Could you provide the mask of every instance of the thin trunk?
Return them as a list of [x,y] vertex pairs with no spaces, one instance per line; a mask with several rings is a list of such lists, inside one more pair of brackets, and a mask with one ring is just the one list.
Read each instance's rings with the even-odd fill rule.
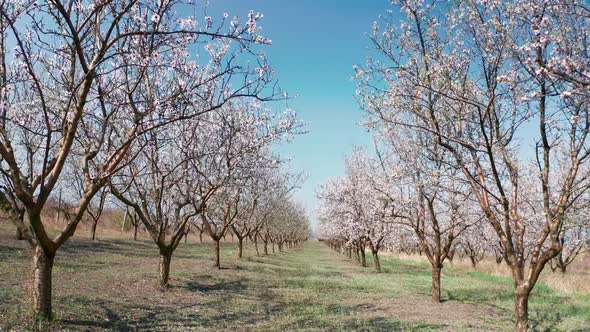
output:
[[361,248],[360,251],[361,259],[361,263],[363,267],[367,267],[366,254],[364,248]]
[[219,269],[221,268],[220,265],[220,239],[216,240],[214,239],[215,260],[215,264],[214,266]]
[[274,255],[275,251],[275,244],[276,243],[272,242],[272,252]]
[[121,229],[121,233],[123,233],[125,230],[128,214],[128,210],[126,209],[124,216],[122,225]]
[[243,256],[243,239],[238,237],[238,258],[242,258]]
[[372,250],[372,255],[373,259],[374,267],[377,272],[381,272],[381,267],[379,258],[377,250]]
[[515,331],[522,332],[526,332],[528,329],[528,299],[529,295],[527,291],[521,291],[517,289],[515,293],[515,306],[516,320]]
[[268,241],[267,241],[265,242],[264,243],[264,254],[267,255],[269,254],[268,249]]
[[172,253],[171,251],[162,251],[162,249],[160,253],[159,276],[159,284],[161,289],[167,289],[169,286],[169,278],[170,268]]
[[36,246],[32,261],[33,265],[33,285],[32,290],[34,314],[38,321],[47,321],[52,319],[52,270],[54,263],[54,254],[46,253],[39,245]]
[[441,285],[440,287],[441,279],[441,272],[442,268],[438,267],[432,267],[432,298],[435,303],[440,303],[441,301]]
[[136,222],[134,226],[134,231],[133,240],[136,241],[137,241],[138,231],[139,224]]
[[184,236],[184,242],[186,245],[187,241],[189,232],[186,232]]
[[259,250],[258,243],[257,239],[254,239],[255,248],[256,252],[256,256],[260,256]]
[[199,234],[199,242],[202,243],[203,241],[203,235],[202,237],[203,233],[202,230]]
[[99,219],[94,220],[92,225],[91,232],[91,236],[93,241],[96,241],[96,232],[97,228],[98,220]]

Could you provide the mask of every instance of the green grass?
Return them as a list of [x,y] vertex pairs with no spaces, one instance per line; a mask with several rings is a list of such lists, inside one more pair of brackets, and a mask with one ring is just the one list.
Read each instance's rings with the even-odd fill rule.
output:
[[[514,306],[512,279],[476,271],[467,271],[459,269],[454,269],[447,266],[443,270],[441,283],[443,301],[453,301],[468,304],[487,305],[495,308],[500,311],[503,316],[511,320]],[[590,296],[579,294],[566,294],[553,289],[542,283],[537,283],[531,295],[529,305],[529,315],[532,330],[545,331],[590,331]],[[427,263],[384,257],[381,260],[385,274],[397,276],[396,280],[400,281],[400,285],[390,285],[394,287],[398,287],[403,290],[405,294],[414,293],[429,296],[431,289],[431,282],[430,265]],[[372,263],[369,256],[368,263]]]
[[[54,313],[57,320],[42,329],[63,330],[268,330],[276,331],[293,330],[433,331],[442,330],[509,330],[512,325],[512,293],[510,280],[480,273],[445,268],[443,275],[443,304],[430,303],[430,270],[427,264],[383,258],[382,262],[384,273],[374,273],[371,268],[363,268],[318,242],[309,242],[303,247],[258,258],[248,244],[243,260],[236,259],[236,244],[222,243],[222,270],[213,268],[212,244],[183,243],[172,258],[171,289],[162,293],[157,287],[158,251],[153,243],[122,240],[91,241],[78,239],[70,242],[58,254],[54,271]],[[37,328],[31,321],[26,287],[30,268],[30,252],[23,243],[11,239],[12,233],[0,230],[0,330],[24,330]],[[581,330],[590,325],[590,298],[582,296],[564,296],[541,284],[532,296],[531,315],[536,330]]]

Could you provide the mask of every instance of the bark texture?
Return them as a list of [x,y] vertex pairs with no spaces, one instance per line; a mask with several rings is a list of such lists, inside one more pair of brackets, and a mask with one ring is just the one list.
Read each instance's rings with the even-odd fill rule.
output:
[[52,271],[54,263],[54,254],[48,253],[39,246],[35,246],[33,258],[33,284],[32,290],[34,314],[37,320],[42,321],[48,321],[52,319]]

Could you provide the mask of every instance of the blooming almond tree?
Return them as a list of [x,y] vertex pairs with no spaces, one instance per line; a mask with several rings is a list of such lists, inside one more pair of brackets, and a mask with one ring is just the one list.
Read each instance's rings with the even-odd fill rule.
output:
[[[301,179],[301,175],[293,175],[283,171],[279,168],[278,157],[270,156],[269,165],[260,165],[254,172],[251,181],[247,182],[248,186],[246,194],[246,203],[243,209],[246,209],[239,220],[230,226],[232,231],[238,239],[238,257],[242,259],[243,251],[243,240],[249,238],[254,242],[257,255],[260,255],[258,243],[262,231],[272,222],[274,209],[276,209],[280,201],[288,199],[291,192],[298,186]],[[268,254],[267,243],[265,246],[265,253]]]
[[392,200],[403,201],[405,208],[400,219],[400,224],[410,228],[415,234],[420,252],[425,254],[432,268],[432,298],[434,302],[441,303],[441,273],[445,262],[451,256],[457,241],[466,230],[478,222],[482,217],[478,214],[473,212],[468,189],[462,182],[455,169],[447,166],[447,156],[444,151],[431,141],[431,135],[418,134],[414,136],[402,126],[400,136],[393,136],[393,131],[388,132],[389,137],[385,142],[394,153],[389,157],[391,161],[381,157],[381,165],[386,170],[386,174],[398,174],[398,176],[388,176],[382,186],[399,187],[397,197],[391,197]]
[[[10,1],[0,3],[0,170],[5,180],[3,184],[26,210],[26,222],[17,224],[32,246],[34,271],[31,284],[33,310],[37,319],[51,319],[52,268],[57,251],[74,233],[94,195],[104,187],[110,177],[131,161],[139,149],[135,139],[171,122],[193,117],[216,109],[234,97],[249,96],[261,99],[273,98],[276,91],[264,88],[273,80],[273,71],[252,45],[270,41],[259,35],[257,27],[260,16],[251,12],[245,20],[225,18],[198,22],[197,18],[178,14],[190,12],[196,5],[175,0],[153,1],[134,0],[126,1]],[[55,235],[49,232],[41,216],[42,209],[63,180],[61,176],[66,162],[70,159],[78,164],[84,179],[83,194],[79,200],[67,203],[73,207],[67,225]],[[204,46],[207,53],[199,56]],[[246,64],[245,57],[254,60]]]
[[195,189],[198,196],[204,196],[212,186],[218,188],[212,196],[212,201],[200,215],[203,226],[215,243],[215,266],[219,268],[219,243],[229,229],[237,223],[248,218],[256,207],[257,203],[256,197],[260,194],[258,190],[253,190],[263,174],[260,170],[277,167],[281,160],[273,156],[270,149],[273,143],[291,139],[294,134],[300,133],[302,124],[297,120],[295,112],[289,109],[280,114],[271,112],[269,108],[258,103],[234,102],[227,104],[216,113],[211,113],[207,119],[208,127],[197,134],[201,136],[190,149],[201,155],[191,158],[192,167],[198,175],[197,183]]
[[169,285],[170,267],[172,256],[185,233],[188,221],[202,211],[208,199],[218,187],[211,187],[208,193],[198,198],[193,197],[196,177],[191,168],[188,155],[182,149],[191,143],[188,139],[175,135],[180,131],[188,132],[191,126],[186,126],[186,122],[178,122],[159,129],[145,138],[144,146],[133,161],[121,172],[112,179],[111,190],[116,198],[133,210],[134,214],[144,225],[149,234],[158,247],[160,253],[159,276],[159,286],[165,290]]
[[[398,187],[382,186],[388,170],[382,168],[376,158],[370,158],[362,149],[356,148],[346,160],[345,175],[328,183],[321,188],[318,197],[322,203],[319,213],[321,219],[324,224],[332,223],[348,247],[356,247],[362,265],[366,242],[372,253],[374,267],[377,272],[381,271],[379,252],[387,238],[394,232],[396,219],[401,216],[402,205],[393,192]],[[330,227],[324,226],[324,236],[334,239],[336,234],[329,234]]]
[[[435,143],[452,156],[452,165],[462,173],[486,219],[493,228],[502,247],[506,264],[511,268],[515,294],[515,329],[521,331],[529,329],[528,312],[529,296],[546,264],[562,250],[560,231],[572,205],[588,187],[588,173],[590,117],[586,90],[576,88],[579,68],[570,68],[567,75],[560,75],[559,66],[574,65],[573,58],[587,64],[586,39],[588,22],[585,10],[574,1],[465,1],[454,3],[427,3],[415,0],[394,1],[405,16],[398,24],[391,21],[383,26],[375,25],[373,39],[380,57],[370,60],[365,68],[356,67],[361,102],[374,120],[388,126],[404,126],[416,132],[433,135]],[[535,199],[524,199],[530,190]],[[527,201],[540,204],[533,209]],[[535,166],[534,172],[528,167],[532,162]]]

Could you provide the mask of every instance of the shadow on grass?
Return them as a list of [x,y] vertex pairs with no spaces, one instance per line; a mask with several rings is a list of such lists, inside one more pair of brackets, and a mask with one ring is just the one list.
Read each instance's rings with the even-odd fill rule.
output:
[[247,285],[243,281],[239,280],[229,281],[221,281],[216,283],[210,284],[203,284],[203,281],[199,280],[200,281],[190,281],[185,284],[187,285],[179,286],[178,287],[186,289],[192,292],[208,293],[213,292],[230,292],[234,294],[241,292],[247,289]]

